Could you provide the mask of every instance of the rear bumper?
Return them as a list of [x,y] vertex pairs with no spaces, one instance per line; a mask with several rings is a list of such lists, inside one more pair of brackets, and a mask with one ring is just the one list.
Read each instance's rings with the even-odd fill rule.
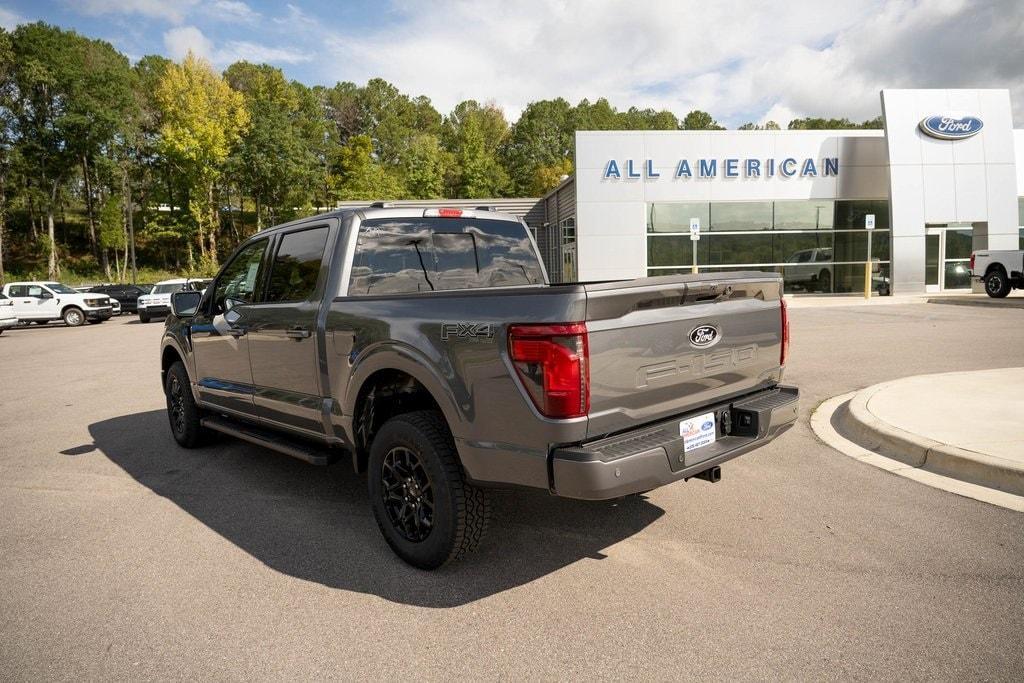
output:
[[[686,479],[766,444],[791,426],[797,419],[799,391],[796,387],[780,386],[731,401],[706,407],[653,425],[575,447],[555,449],[551,458],[554,493],[562,497],[592,500],[601,500],[647,491],[682,479]],[[683,439],[678,433],[679,420],[713,411],[716,416],[716,442],[687,454],[683,448]],[[723,432],[722,413],[729,413],[732,429],[727,435]]]

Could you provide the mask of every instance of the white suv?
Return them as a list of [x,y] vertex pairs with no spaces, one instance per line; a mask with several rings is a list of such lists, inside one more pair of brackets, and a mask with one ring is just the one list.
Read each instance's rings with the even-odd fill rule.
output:
[[62,320],[69,326],[73,327],[81,325],[86,322],[97,323],[110,319],[112,312],[112,308],[108,297],[100,294],[80,293],[68,286],[57,282],[43,282],[17,282],[9,283],[3,287],[2,293],[13,301],[13,308],[18,321],[44,324],[52,320]]
[[189,279],[180,278],[157,282],[149,293],[138,297],[137,304],[140,322],[147,323],[153,318],[167,316],[170,312],[170,300],[173,293],[186,290],[203,291],[210,280],[206,279]]

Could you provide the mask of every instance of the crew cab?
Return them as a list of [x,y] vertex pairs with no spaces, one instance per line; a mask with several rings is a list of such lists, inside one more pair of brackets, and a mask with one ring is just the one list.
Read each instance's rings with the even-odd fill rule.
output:
[[970,270],[973,278],[983,281],[986,294],[993,298],[1002,298],[1007,296],[1012,289],[1024,289],[1024,250],[982,250],[972,252],[970,259]]
[[56,282],[38,281],[40,282],[14,282],[3,285],[3,294],[12,300],[15,314],[20,322],[31,322],[43,324],[53,320],[62,320],[70,327],[79,326],[86,322],[100,323],[110,318],[112,314],[112,308],[108,297],[100,294],[81,293],[64,284]]
[[534,487],[562,497],[594,500],[623,497],[695,477],[717,482],[722,463],[768,443],[797,420],[798,389],[782,384],[790,333],[781,276],[771,272],[718,273],[550,285],[533,238],[520,218],[487,210],[393,208],[379,204],[362,209],[332,212],[261,231],[237,248],[205,293],[174,293],[161,347],[162,378],[172,435],[183,448],[199,447],[212,432],[225,433],[323,466],[342,457],[366,475],[371,507],[385,540],[404,561],[428,570],[465,554],[482,539],[489,517],[489,487]]

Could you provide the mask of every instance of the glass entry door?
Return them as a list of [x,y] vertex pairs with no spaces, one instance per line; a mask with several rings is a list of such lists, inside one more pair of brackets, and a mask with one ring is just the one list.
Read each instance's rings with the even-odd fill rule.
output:
[[969,265],[973,236],[971,224],[949,224],[940,226],[926,226],[926,252],[925,277],[926,291],[931,292],[946,290],[970,289],[971,285]]
[[941,231],[929,229],[926,233],[926,252],[925,277],[926,291],[931,292],[937,292],[940,288],[940,253]]

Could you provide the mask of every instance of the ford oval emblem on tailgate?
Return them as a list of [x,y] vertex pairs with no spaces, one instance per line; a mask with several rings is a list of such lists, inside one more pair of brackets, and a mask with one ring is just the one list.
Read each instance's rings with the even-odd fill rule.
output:
[[717,327],[710,325],[702,325],[693,329],[689,336],[690,341],[693,346],[700,348],[708,347],[714,344],[719,340],[720,334]]

